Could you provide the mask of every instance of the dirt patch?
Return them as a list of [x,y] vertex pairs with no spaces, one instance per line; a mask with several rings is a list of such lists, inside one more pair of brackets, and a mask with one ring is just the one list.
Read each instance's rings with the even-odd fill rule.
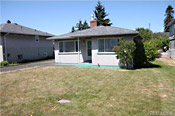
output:
[[167,58],[159,58],[158,60],[164,63],[165,64],[172,66],[175,66],[175,59]]

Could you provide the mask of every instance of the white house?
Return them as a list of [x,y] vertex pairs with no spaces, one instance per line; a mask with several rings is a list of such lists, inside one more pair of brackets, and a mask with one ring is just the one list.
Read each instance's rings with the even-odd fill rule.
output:
[[68,33],[61,35],[48,38],[46,39],[50,40],[54,40],[55,46],[55,62],[58,63],[83,63],[87,62],[92,63],[92,65],[98,65],[104,66],[102,65],[115,66],[120,66],[120,63],[118,59],[116,59],[116,55],[113,49],[114,46],[118,46],[119,42],[119,39],[122,38],[128,41],[133,41],[134,38],[138,38],[138,32],[133,30],[116,27],[110,26],[97,26],[97,22],[92,16],[91,20],[90,25],[91,28],[89,29],[78,31]]
[[19,62],[35,60],[43,59],[49,57],[53,57],[53,41],[51,40],[46,40],[46,38],[51,37],[54,35],[44,32],[34,29],[23,26],[16,23],[11,23],[8,19],[7,23],[1,24],[0,27],[0,33],[1,31],[0,40],[0,62],[4,60],[8,60],[10,62]]

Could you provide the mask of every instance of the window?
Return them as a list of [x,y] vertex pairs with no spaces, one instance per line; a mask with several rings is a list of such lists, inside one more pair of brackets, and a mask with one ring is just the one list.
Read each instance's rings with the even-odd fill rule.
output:
[[59,42],[59,52],[78,52],[78,41],[62,41],[64,42]]
[[37,34],[35,37],[35,42],[39,42],[39,36]]
[[98,51],[101,52],[113,52],[113,47],[118,45],[118,39],[99,39],[98,42]]

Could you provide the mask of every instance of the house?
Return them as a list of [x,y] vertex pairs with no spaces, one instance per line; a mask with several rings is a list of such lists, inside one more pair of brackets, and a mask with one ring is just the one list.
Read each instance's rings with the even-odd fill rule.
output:
[[168,25],[170,29],[170,38],[169,36],[170,42],[170,57],[174,59],[175,59],[175,19],[173,19]]
[[0,37],[0,62],[6,60],[7,60],[10,62],[19,62],[35,60],[43,59],[49,57],[53,57],[53,41],[51,40],[47,40],[45,39],[54,35],[44,32],[40,31],[23,26],[16,23],[12,23],[8,20],[6,24],[1,24],[0,26],[0,30],[1,34]]
[[90,29],[83,30],[74,32],[72,32],[61,35],[48,38],[48,40],[54,40],[55,46],[55,62],[59,64],[60,63],[82,63],[89,62],[93,64],[91,65],[101,66],[105,65],[110,66],[119,66],[121,65],[118,59],[116,59],[116,55],[114,51],[113,52],[113,47],[119,45],[119,39],[122,38],[128,41],[133,41],[133,39],[138,37],[138,32],[133,30],[116,27],[110,26],[97,26],[97,22],[92,15],[90,25]]

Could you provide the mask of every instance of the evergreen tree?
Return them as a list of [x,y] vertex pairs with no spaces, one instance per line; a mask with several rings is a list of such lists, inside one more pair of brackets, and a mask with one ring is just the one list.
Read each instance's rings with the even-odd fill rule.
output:
[[95,8],[95,11],[94,11],[97,22],[97,26],[101,25],[106,26],[111,26],[112,24],[111,22],[110,24],[110,19],[108,18],[104,18],[109,15],[105,12],[105,7],[102,5],[100,1],[99,0]]
[[169,5],[166,10],[165,13],[165,17],[166,15],[164,22],[164,30],[165,32],[169,32],[169,28],[168,25],[169,23],[173,18],[174,11],[172,6],[170,5]]
[[83,26],[82,30],[90,28],[87,22],[86,23],[86,19],[83,24]]
[[71,32],[74,32],[75,30],[74,26],[72,26],[72,28]]
[[[81,20],[79,20],[79,21],[76,25],[76,29],[78,30],[82,30],[90,28],[87,22],[86,23],[86,19],[83,24]],[[73,28],[72,26],[72,30],[77,31]]]
[[81,20],[80,19],[78,24],[77,22],[76,28],[79,30],[83,30],[83,25]]

